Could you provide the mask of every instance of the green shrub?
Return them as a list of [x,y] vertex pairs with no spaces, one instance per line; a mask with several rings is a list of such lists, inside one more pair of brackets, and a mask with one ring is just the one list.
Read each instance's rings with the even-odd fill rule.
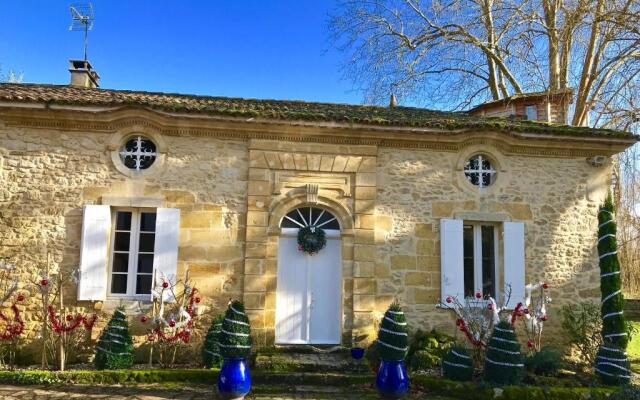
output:
[[429,332],[418,330],[413,334],[408,355],[409,365],[412,370],[427,370],[439,366],[442,358],[453,345],[454,341],[452,337],[445,334],[439,333],[434,329]]
[[640,386],[634,385],[625,385],[617,392],[616,392],[609,397],[609,400],[640,400]]
[[426,350],[418,350],[410,357],[409,362],[409,368],[414,371],[426,371],[431,369],[440,365],[441,358],[433,353]]
[[563,306],[562,311],[562,327],[572,346],[577,350],[579,359],[582,363],[593,365],[597,353],[602,341],[601,331],[602,329],[602,322],[600,312],[600,306],[592,301],[585,301],[577,304]]
[[595,371],[603,383],[610,385],[623,385],[628,383],[631,377],[630,363],[624,350],[612,343],[607,342],[601,346],[597,354],[595,364]]
[[524,369],[520,346],[513,326],[508,321],[500,321],[493,329],[487,348],[485,357],[484,376],[484,380],[492,384],[507,385],[520,384],[524,375]]
[[381,322],[376,342],[378,347],[378,352],[383,360],[388,361],[397,361],[404,360],[409,349],[408,342],[407,324],[405,316],[398,302],[394,301],[389,307],[384,316]]
[[470,381],[473,377],[474,370],[473,359],[465,348],[456,346],[451,348],[447,354],[445,354],[442,360],[442,369],[443,375],[446,379],[450,379],[456,381]]
[[214,318],[208,331],[203,344],[201,354],[204,366],[207,368],[220,367],[222,363],[222,358],[220,354],[219,342],[220,340],[222,325],[224,318],[224,314],[220,314]]
[[133,355],[134,349],[132,338],[129,332],[129,327],[126,314],[123,308],[117,307],[110,321],[103,331],[96,346],[96,353],[94,361],[95,366],[97,370],[110,369],[124,369],[129,368],[133,365],[134,357]]
[[560,352],[557,348],[550,346],[543,346],[539,352],[525,358],[524,363],[527,370],[538,375],[549,376],[555,376],[559,369],[563,368],[562,356]]

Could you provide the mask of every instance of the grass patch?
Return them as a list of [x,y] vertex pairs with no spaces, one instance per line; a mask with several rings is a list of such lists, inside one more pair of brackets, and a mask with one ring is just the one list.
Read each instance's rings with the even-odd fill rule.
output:
[[628,345],[627,349],[628,357],[632,360],[640,361],[640,321],[631,321],[631,323],[635,329],[635,333],[632,338]]

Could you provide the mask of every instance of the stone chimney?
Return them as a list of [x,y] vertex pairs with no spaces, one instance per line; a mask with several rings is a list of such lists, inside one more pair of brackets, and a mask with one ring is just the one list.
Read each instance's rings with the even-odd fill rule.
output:
[[95,88],[99,87],[98,83],[99,77],[98,73],[93,69],[89,61],[83,60],[69,60],[70,66],[69,70],[70,74],[70,85],[76,87]]

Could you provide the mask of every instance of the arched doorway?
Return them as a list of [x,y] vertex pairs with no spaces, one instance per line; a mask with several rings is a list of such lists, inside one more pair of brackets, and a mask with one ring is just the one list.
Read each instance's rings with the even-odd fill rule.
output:
[[[276,325],[275,340],[277,344],[339,344],[341,339],[342,267],[340,223],[332,213],[322,208],[308,206],[294,209],[284,216],[280,224],[281,234],[279,239],[276,299]],[[298,249],[297,236],[299,229],[308,226],[315,226],[325,230],[327,242],[325,247],[318,254],[310,255]]]

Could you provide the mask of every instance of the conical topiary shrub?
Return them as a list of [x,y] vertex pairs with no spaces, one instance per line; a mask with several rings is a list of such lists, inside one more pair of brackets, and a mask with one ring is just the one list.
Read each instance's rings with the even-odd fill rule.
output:
[[203,363],[206,368],[212,368],[214,367],[219,368],[222,362],[219,345],[222,327],[222,323],[224,319],[224,314],[220,314],[214,318],[207,333],[202,349],[202,357]]
[[474,370],[473,361],[471,357],[465,348],[457,346],[450,349],[443,357],[442,362],[442,372],[444,377],[451,380],[460,381],[470,381],[473,377]]
[[486,382],[504,385],[505,384],[517,384],[521,382],[524,374],[524,365],[520,345],[517,339],[513,326],[507,321],[500,321],[494,328],[486,352],[484,370],[484,378]]
[[624,300],[621,290],[620,265],[617,255],[616,228],[613,203],[610,192],[598,214],[598,250],[601,275],[601,313],[603,322],[602,329],[603,342],[596,358],[595,371],[606,384],[620,384],[627,383],[630,378],[629,362],[625,350],[628,343],[628,335],[626,323],[623,312]]
[[409,385],[409,381],[404,360],[407,354],[409,348],[408,343],[408,331],[405,316],[399,304],[395,302],[390,305],[383,318],[380,325],[377,341],[377,346],[381,362],[376,377],[376,385],[381,394],[385,397],[392,398],[399,398],[403,396],[407,393]]
[[250,355],[251,351],[252,340],[250,334],[250,327],[249,320],[245,312],[243,304],[239,301],[233,301],[229,306],[224,316],[221,332],[219,345],[221,354],[223,358],[246,358]]
[[103,331],[96,346],[96,353],[94,362],[96,369],[100,370],[105,369],[123,369],[130,368],[133,363],[133,342],[129,330],[126,312],[121,308],[117,308],[108,324]]
[[618,385],[627,384],[631,378],[630,365],[626,352],[615,345],[609,345],[603,344],[599,349],[595,361],[596,363],[595,370],[605,384],[610,385]]
[[380,359],[387,361],[399,361],[404,360],[408,350],[408,340],[407,325],[404,313],[403,313],[399,304],[395,302],[392,303],[382,319],[378,335],[377,342],[378,351]]

